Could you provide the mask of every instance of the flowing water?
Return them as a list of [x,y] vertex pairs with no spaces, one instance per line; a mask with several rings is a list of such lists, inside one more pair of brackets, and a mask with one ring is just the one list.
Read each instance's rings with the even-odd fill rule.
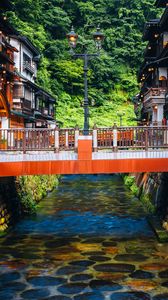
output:
[[0,240],[0,299],[15,300],[25,299],[76,300],[168,300],[168,244],[159,244],[146,220],[144,211],[140,203],[123,184],[122,179],[116,175],[109,176],[65,176],[58,187],[41,202],[37,216],[22,220],[8,236]]

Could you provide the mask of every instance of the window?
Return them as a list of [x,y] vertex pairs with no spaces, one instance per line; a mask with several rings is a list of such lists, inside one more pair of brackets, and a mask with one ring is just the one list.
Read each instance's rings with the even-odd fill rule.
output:
[[13,98],[23,98],[23,85],[21,84],[16,84],[18,85],[14,85],[13,94]]
[[26,64],[30,64],[31,66],[31,58],[25,53],[23,53],[23,63]]

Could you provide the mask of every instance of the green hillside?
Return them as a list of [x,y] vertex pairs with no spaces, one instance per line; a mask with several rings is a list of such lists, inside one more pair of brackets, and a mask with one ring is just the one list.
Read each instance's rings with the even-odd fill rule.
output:
[[112,125],[114,121],[119,123],[119,118],[117,112],[125,113],[123,120],[123,124],[132,124],[131,121],[134,117],[133,106],[131,102],[132,97],[137,93],[138,89],[136,78],[136,74],[142,60],[143,56],[144,43],[142,43],[142,33],[145,21],[151,18],[157,18],[158,11],[154,6],[154,0],[92,0],[88,1],[72,0],[13,0],[14,12],[8,12],[8,15],[13,25],[23,34],[29,37],[34,44],[40,49],[42,55],[38,75],[38,84],[45,88],[53,94],[58,96],[57,105],[57,119],[63,122],[63,126],[83,125],[83,62],[81,59],[75,60],[70,56],[68,43],[65,36],[70,30],[72,23],[79,36],[78,46],[75,52],[82,53],[87,44],[88,52],[92,53],[96,52],[92,34],[95,30],[97,25],[100,24],[102,30],[106,37],[101,52],[101,57],[90,60],[89,83],[90,124],[105,125]]

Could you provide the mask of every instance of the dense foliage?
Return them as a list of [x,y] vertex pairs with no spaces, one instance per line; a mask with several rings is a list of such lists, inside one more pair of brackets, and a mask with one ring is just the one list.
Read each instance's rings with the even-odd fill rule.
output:
[[156,17],[158,11],[154,6],[154,0],[89,0],[13,0],[14,8],[14,12],[7,13],[15,27],[30,38],[33,42],[40,50],[42,55],[38,77],[38,84],[44,87],[53,94],[58,96],[57,118],[63,121],[64,126],[77,124],[82,125],[84,119],[80,116],[83,114],[83,62],[81,59],[73,60],[69,52],[69,48],[68,43],[65,37],[70,30],[72,23],[79,35],[79,41],[76,51],[81,53],[87,45],[88,51],[92,53],[96,52],[94,43],[92,39],[92,34],[98,23],[106,36],[100,58],[90,60],[89,82],[89,100],[92,107],[90,110],[91,120],[91,126],[95,121],[99,125],[109,125],[116,121],[116,111],[125,112],[124,123],[134,117],[133,108],[129,105],[132,97],[138,90],[136,79],[136,73],[142,60],[144,45],[142,42],[142,33],[145,20]]

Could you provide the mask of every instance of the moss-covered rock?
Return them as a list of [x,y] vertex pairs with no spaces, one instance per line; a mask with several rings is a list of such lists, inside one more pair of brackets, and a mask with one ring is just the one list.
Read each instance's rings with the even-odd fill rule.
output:
[[45,175],[41,176],[25,176],[17,177],[17,190],[21,206],[21,209],[23,213],[31,214],[36,212],[38,203],[42,198],[46,196],[48,192],[52,190],[54,187],[58,185],[59,176],[54,175],[46,176],[48,175]]
[[[142,185],[138,185],[137,181],[136,180],[136,176],[129,175],[125,175],[124,178],[124,182],[127,187],[132,191],[135,196],[139,197],[144,206],[145,210],[150,213],[155,213],[156,209],[154,204],[153,201],[153,194],[151,193],[151,189],[154,189],[153,185],[155,181],[148,180],[148,184],[150,182],[150,184]],[[151,185],[152,183],[152,188],[147,185]]]

